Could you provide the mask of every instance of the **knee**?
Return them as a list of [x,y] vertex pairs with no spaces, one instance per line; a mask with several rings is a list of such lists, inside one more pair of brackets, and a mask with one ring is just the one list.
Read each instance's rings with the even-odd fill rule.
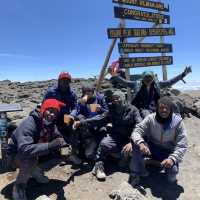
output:
[[114,145],[109,142],[109,141],[105,139],[104,141],[104,139],[100,142],[100,146],[101,150],[105,151],[109,151],[113,149],[114,147]]
[[179,166],[175,164],[175,165],[172,166],[170,170],[170,172],[174,174],[178,174],[179,168],[177,167]]
[[178,174],[179,169],[178,165],[174,164],[171,168],[167,168],[165,169],[167,174]]

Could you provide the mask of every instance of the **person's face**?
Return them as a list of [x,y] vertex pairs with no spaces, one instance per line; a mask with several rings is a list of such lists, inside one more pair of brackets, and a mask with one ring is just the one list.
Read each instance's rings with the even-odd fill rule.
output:
[[170,114],[170,110],[169,106],[168,106],[164,104],[160,103],[158,106],[158,110],[160,117],[162,117],[164,119],[168,118]]
[[153,80],[152,76],[148,75],[144,77],[143,81],[146,86],[150,86],[153,81]]
[[49,108],[46,110],[45,111],[43,115],[43,117],[46,121],[50,122],[52,122],[56,121],[58,114],[57,110],[53,108]]
[[70,84],[70,80],[68,79],[61,79],[58,81],[59,87],[59,88],[62,92],[66,92],[64,91],[68,90]]
[[84,95],[87,95],[88,99],[92,98],[94,95],[95,94],[91,91],[86,91]]
[[121,104],[121,98],[118,96],[112,96],[112,100],[111,98],[112,104],[117,105]]

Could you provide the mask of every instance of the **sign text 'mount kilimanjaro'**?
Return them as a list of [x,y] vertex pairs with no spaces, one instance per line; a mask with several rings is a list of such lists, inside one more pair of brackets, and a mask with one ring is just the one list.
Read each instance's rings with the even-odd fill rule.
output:
[[136,6],[141,7],[147,8],[154,9],[161,11],[165,11],[168,12],[169,10],[169,6],[167,7],[165,7],[164,3],[151,1],[145,0],[113,0],[113,3],[118,3],[123,4]]
[[114,13],[116,18],[121,18],[137,20],[144,21],[152,22],[160,24],[168,24],[170,23],[170,19],[169,15],[165,15],[157,13],[143,11],[132,9],[118,7],[114,7]]
[[139,37],[156,36],[168,36],[175,35],[175,28],[109,28],[108,30],[107,28],[108,38],[118,38]]
[[172,52],[172,45],[170,44],[154,43],[120,43],[118,44],[119,52],[122,53],[168,53]]
[[119,63],[121,68],[134,68],[141,67],[156,66],[165,65],[169,65],[173,64],[173,57],[171,56],[157,56],[155,57],[142,57],[126,58],[121,58],[119,59]]

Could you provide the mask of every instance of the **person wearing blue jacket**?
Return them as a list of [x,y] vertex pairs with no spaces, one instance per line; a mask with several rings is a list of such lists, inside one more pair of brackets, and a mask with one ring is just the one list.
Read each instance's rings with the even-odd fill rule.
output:
[[[47,89],[45,96],[44,94],[44,99],[54,98],[64,103],[65,105],[61,110],[58,122],[58,128],[61,133],[66,141],[66,142],[71,144],[72,150],[71,154],[68,159],[69,160],[75,164],[80,164],[81,161],[78,158],[76,154],[77,149],[77,138],[75,134],[73,133],[72,126],[71,126],[76,115],[77,102],[77,98],[76,94],[72,90],[70,86],[72,79],[71,75],[67,72],[61,72],[58,78],[58,82],[53,86]],[[64,115],[66,115],[71,119],[72,123],[66,124],[64,121]]]
[[95,155],[95,151],[97,147],[99,142],[103,137],[105,132],[102,131],[101,127],[98,126],[98,123],[90,126],[79,126],[80,121],[82,121],[86,119],[92,119],[108,111],[108,107],[104,97],[105,96],[98,93],[97,94],[93,85],[85,84],[82,88],[82,95],[80,100],[78,103],[76,117],[77,119],[74,124],[74,127],[79,134],[80,143],[84,151],[84,155],[87,159],[92,160]]
[[44,100],[51,98],[57,99],[58,100],[64,103],[66,106],[61,109],[61,115],[62,113],[67,114],[69,114],[73,116],[77,105],[77,97],[75,93],[71,90],[70,84],[72,80],[71,75],[67,72],[62,72],[59,74],[58,81],[54,86],[53,86],[47,89],[47,90],[44,96]]
[[8,154],[10,162],[20,169],[14,185],[12,195],[14,200],[27,200],[26,193],[26,189],[27,183],[30,177],[35,178],[37,182],[41,183],[45,183],[49,182],[49,178],[45,177],[41,170],[37,165],[39,156],[47,155],[50,151],[58,149],[67,145],[63,137],[58,130],[56,124],[60,110],[64,105],[63,103],[58,101],[54,99],[48,99],[43,102],[40,111],[36,110],[32,111],[28,117],[22,121],[12,135],[8,145]]

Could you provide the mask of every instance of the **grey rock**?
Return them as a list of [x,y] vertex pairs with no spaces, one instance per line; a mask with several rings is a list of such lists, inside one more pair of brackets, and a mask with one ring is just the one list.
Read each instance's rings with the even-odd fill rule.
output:
[[40,196],[36,199],[34,200],[51,200],[48,196],[44,195],[43,195],[41,196]]
[[143,200],[147,199],[146,197],[141,194],[138,190],[134,188],[128,183],[124,181],[120,185],[117,189],[118,190],[113,190],[109,195],[110,198],[116,200]]

